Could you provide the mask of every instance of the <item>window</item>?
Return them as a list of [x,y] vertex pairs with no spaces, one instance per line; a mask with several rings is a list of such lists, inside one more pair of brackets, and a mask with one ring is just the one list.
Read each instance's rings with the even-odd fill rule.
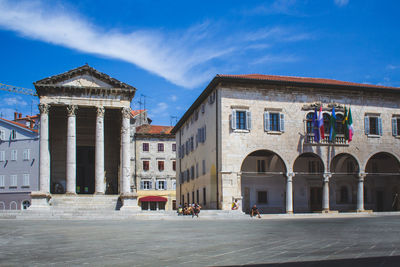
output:
[[231,120],[231,128],[234,130],[238,129],[241,130],[250,130],[251,128],[251,112],[243,110],[234,110],[232,111]]
[[175,153],[176,149],[176,144],[174,144],[176,143],[172,144],[172,151],[174,151]]
[[17,159],[17,150],[12,150],[11,153],[11,159],[12,161],[16,161]]
[[308,134],[313,133],[313,120],[314,114],[315,113],[311,112],[307,114],[306,119],[306,131]]
[[172,190],[176,190],[176,180],[172,180]]
[[199,191],[197,188],[196,193],[196,203],[199,203]]
[[202,162],[202,175],[205,175],[206,173],[206,163],[204,159]]
[[196,192],[192,191],[192,203],[195,203],[195,193]]
[[5,151],[0,151],[0,162],[1,162],[5,161]]
[[203,128],[198,128],[198,132],[196,136],[197,136],[196,139],[196,147],[198,146],[198,142],[203,143],[206,141],[206,126],[201,127]]
[[190,195],[191,194],[187,193],[187,200],[189,204],[190,202]]
[[393,117],[392,120],[392,135],[395,136],[399,136],[400,134],[400,117]]
[[348,188],[345,186],[341,186],[340,191],[340,202],[343,203],[348,203],[349,200],[348,195]]
[[17,175],[11,175],[10,178],[10,187],[17,187]]
[[148,190],[152,189],[152,181],[148,180],[142,180],[140,186],[141,189],[144,190]]
[[257,172],[262,173],[260,172],[265,172],[265,160],[257,160]]
[[23,187],[29,187],[30,185],[30,175],[28,174],[23,174]]
[[265,131],[284,132],[284,114],[275,112],[265,112],[264,115],[264,129]]
[[5,131],[4,130],[0,130],[0,140],[3,141],[5,140]]
[[143,152],[148,152],[149,150],[149,143],[144,143],[143,142],[142,147]]
[[382,135],[382,122],[380,117],[376,116],[365,116],[364,127],[365,125],[365,134],[368,135]]
[[165,180],[157,180],[156,183],[156,189],[159,190],[165,190],[167,189],[167,185]]
[[15,140],[16,138],[16,130],[12,130],[11,133],[11,140]]
[[174,161],[176,160],[172,161],[172,170],[175,171],[176,171],[176,161]]
[[336,133],[339,134],[344,134],[344,124],[343,126],[344,115],[342,114],[336,114]]
[[25,211],[28,207],[29,209],[30,203],[30,201],[26,200],[22,202],[22,206]]
[[205,207],[206,203],[206,188],[203,188],[203,204]]
[[257,194],[257,203],[262,204],[267,204],[267,191],[258,191]]
[[183,206],[185,202],[185,198],[183,194],[182,197],[182,201],[181,205]]
[[143,161],[143,169],[144,171],[148,171],[149,169],[149,161]]
[[195,177],[195,171],[194,166],[191,166],[190,173],[190,174],[192,181]]
[[205,111],[205,104],[202,104],[201,109],[201,113],[204,113]]
[[0,175],[0,187],[4,188],[5,186],[5,176],[4,175]]
[[164,144],[162,143],[158,143],[158,152],[164,152]]
[[196,163],[196,178],[200,177],[199,176],[199,165],[200,164]]
[[160,171],[164,171],[164,161],[158,161],[158,170]]
[[323,121],[324,131],[325,135],[328,135],[329,137],[330,129],[330,115],[327,113],[323,113]]
[[30,159],[30,149],[24,149],[23,154],[23,160],[26,161]]

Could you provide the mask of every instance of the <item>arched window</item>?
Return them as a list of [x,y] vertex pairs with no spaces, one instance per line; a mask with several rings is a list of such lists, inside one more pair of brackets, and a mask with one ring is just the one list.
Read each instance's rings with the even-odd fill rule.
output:
[[5,210],[5,203],[1,201],[0,204],[0,210]]
[[10,210],[17,210],[17,203],[15,201],[11,201],[13,202],[10,202]]
[[306,119],[306,129],[307,133],[313,133],[313,122],[314,112],[311,112],[307,114]]
[[328,134],[329,136],[330,128],[330,115],[327,113],[323,113],[323,118],[324,132],[326,136]]
[[343,203],[348,203],[348,190],[346,186],[341,186],[340,191],[340,202]]
[[342,122],[343,122],[344,116],[343,114],[336,114],[336,134],[344,134],[344,126]]
[[28,200],[26,200],[22,202],[22,209],[26,210],[30,205],[30,201]]

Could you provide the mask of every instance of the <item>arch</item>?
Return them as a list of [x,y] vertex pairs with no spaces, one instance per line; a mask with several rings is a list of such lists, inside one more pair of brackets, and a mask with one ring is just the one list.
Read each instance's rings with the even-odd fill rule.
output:
[[250,153],[244,158],[240,167],[241,172],[240,187],[242,199],[242,204],[239,204],[244,212],[249,213],[252,206],[256,204],[261,213],[281,213],[285,211],[285,199],[284,195],[286,191],[286,180],[287,166],[282,158],[276,153],[272,151],[264,149],[260,149]]
[[29,200],[23,200],[21,203],[21,209],[26,210],[31,204]]
[[370,174],[379,173],[400,173],[400,162],[399,158],[395,155],[389,152],[378,152],[369,157],[369,158],[365,165],[365,171]]
[[[248,157],[264,157],[268,158],[267,164],[264,166],[266,167],[268,166],[270,171],[263,171],[266,172],[273,172],[272,168],[273,169],[275,170],[278,168],[273,168],[277,166],[275,165],[283,164],[284,169],[280,172],[286,173],[288,169],[287,170],[287,165],[285,161],[276,153],[270,150],[264,149],[259,149],[261,150],[256,150],[248,154],[242,161],[241,168],[240,167],[241,172],[243,172],[247,166],[244,165],[248,162],[245,161],[251,159]],[[275,163],[274,167],[272,165]]]
[[13,201],[11,201],[10,204],[10,210],[17,210],[18,208],[17,202]]
[[293,164],[293,171],[298,174],[320,174],[324,173],[325,169],[324,163],[323,162],[319,155],[316,154],[311,152],[307,152],[300,154],[296,159]]
[[5,210],[5,203],[2,201],[0,201],[0,210]]
[[[331,161],[330,166],[330,170],[334,175],[335,173],[342,174],[355,174],[359,173],[360,169],[359,161],[356,158],[356,157],[348,153],[342,153],[335,155],[335,156]],[[351,169],[351,164],[355,164],[352,170]]]

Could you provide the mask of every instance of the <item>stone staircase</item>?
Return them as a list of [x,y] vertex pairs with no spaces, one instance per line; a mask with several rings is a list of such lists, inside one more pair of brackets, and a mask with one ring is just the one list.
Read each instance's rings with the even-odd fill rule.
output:
[[80,195],[76,196],[60,195],[53,195],[50,201],[51,209],[55,211],[62,211],[66,212],[71,211],[114,211],[120,208],[119,195]]

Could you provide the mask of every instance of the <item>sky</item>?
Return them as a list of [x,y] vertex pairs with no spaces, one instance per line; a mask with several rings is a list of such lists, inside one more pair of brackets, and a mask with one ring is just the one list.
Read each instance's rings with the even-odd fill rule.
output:
[[[86,64],[138,89],[130,106],[134,109],[147,108],[154,125],[174,125],[217,74],[261,74],[326,78],[363,83],[400,87],[400,20],[398,16],[400,1],[392,0],[292,0],[246,1],[232,0],[206,1],[118,0],[113,1],[97,0],[64,1],[58,0],[39,0],[19,1],[0,0],[0,83],[32,89],[35,81],[73,69]],[[0,116],[11,119],[15,111],[28,115],[37,114],[38,97],[0,91]]]

